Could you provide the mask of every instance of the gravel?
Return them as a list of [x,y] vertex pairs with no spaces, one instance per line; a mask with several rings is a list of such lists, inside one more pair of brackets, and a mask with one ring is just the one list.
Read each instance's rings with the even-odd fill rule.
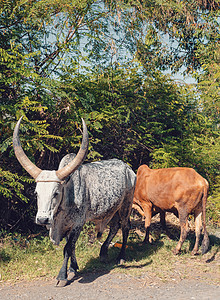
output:
[[191,300],[215,300],[220,299],[220,286],[216,284],[212,284],[202,281],[184,279],[166,283],[151,282],[150,285],[143,276],[140,278],[123,274],[101,273],[94,273],[90,274],[87,274],[80,277],[70,284],[63,288],[55,287],[56,281],[37,280],[33,282],[23,282],[12,284],[5,284],[0,287],[0,300],[9,300],[20,299],[24,300],[28,299],[33,300],[39,300],[43,299],[50,300],[65,300],[69,299],[98,300],[96,299],[105,300],[110,299],[131,300],[135,299],[139,300],[146,299],[160,299]]

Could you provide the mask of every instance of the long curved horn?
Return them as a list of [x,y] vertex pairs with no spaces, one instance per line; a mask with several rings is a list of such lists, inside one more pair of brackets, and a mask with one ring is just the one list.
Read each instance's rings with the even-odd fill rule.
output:
[[86,157],[88,149],[89,144],[89,140],[87,128],[85,123],[83,119],[82,118],[83,128],[83,137],[81,146],[75,158],[67,165],[61,169],[57,170],[56,173],[57,177],[61,180],[65,179],[68,176],[73,172],[82,164]]
[[33,164],[28,158],[22,149],[19,137],[19,130],[21,121],[23,117],[23,115],[18,121],[14,129],[13,136],[13,146],[15,154],[18,160],[25,170],[35,179],[36,179],[39,174],[40,174],[42,170]]

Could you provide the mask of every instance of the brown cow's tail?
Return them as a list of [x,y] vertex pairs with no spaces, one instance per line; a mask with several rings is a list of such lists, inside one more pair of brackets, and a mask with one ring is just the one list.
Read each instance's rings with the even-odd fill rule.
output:
[[206,227],[206,205],[208,194],[209,185],[207,181],[205,180],[206,182],[203,193],[202,203],[203,211],[203,223],[204,235],[201,248],[202,252],[202,254],[205,254],[207,252],[209,245],[209,239]]

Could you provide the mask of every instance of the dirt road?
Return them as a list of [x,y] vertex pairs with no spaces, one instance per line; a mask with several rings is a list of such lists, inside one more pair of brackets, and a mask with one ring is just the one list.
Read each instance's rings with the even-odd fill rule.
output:
[[100,274],[88,274],[75,280],[75,281],[63,288],[58,288],[54,286],[55,281],[42,281],[38,280],[31,283],[27,283],[23,282],[18,284],[9,285],[4,285],[4,287],[0,287],[0,299],[3,300],[26,299],[35,300],[44,299],[49,300],[72,299],[76,300],[81,299],[87,300],[99,299],[103,300],[112,299],[127,299],[125,300],[135,299],[139,300],[144,299],[171,299],[186,300],[190,299],[201,300],[214,300],[220,299],[220,286],[218,285],[209,284],[205,282],[191,279],[174,281],[171,283],[147,283],[149,278],[144,278],[144,276],[137,278],[122,274]]
[[38,280],[31,283],[27,283],[23,282],[18,284],[9,285],[4,285],[4,287],[0,287],[0,299],[3,300],[27,299],[34,300],[39,300],[43,299],[50,300],[64,300],[68,299],[81,300],[95,300],[99,299],[104,300],[110,299],[131,300],[135,299],[139,300],[146,299],[164,299],[187,300],[191,299],[200,300],[215,300],[220,299],[220,286],[218,285],[209,284],[203,281],[183,279],[167,283],[152,282],[149,284],[148,279],[143,276],[139,278],[132,277],[124,274],[113,274],[109,273],[105,274],[101,273],[97,274],[87,274],[82,277],[80,277],[70,284],[63,288],[58,288],[54,286],[55,281],[42,281]]

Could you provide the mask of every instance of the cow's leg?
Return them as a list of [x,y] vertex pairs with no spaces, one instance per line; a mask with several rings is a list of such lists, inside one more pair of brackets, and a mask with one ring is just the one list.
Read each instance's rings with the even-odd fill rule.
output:
[[166,233],[168,237],[172,239],[173,237],[171,233],[169,231],[166,225],[165,213],[164,211],[160,211],[160,221],[162,228]]
[[185,240],[187,236],[188,230],[189,232],[188,219],[188,214],[184,209],[180,209],[182,210],[179,210],[179,217],[181,229],[181,232],[179,241],[176,247],[173,251],[174,254],[179,254],[180,251],[183,243]]
[[119,254],[117,258],[117,262],[118,264],[122,264],[124,263],[126,259],[126,254],[125,256],[127,241],[128,237],[130,228],[131,227],[130,223],[130,219],[124,220],[121,225],[122,229],[123,241],[121,249]]
[[196,239],[194,247],[192,251],[193,256],[194,255],[198,254],[199,245],[199,241],[202,228],[202,213],[200,209],[200,211],[196,210],[194,215],[195,221],[195,231]]
[[77,241],[81,231],[83,227],[83,225],[74,229],[74,231],[72,239],[71,255],[71,259],[70,266],[68,272],[68,280],[72,280],[77,274],[77,270],[79,269],[76,258],[75,253],[75,249],[76,241]]
[[57,283],[56,286],[62,287],[66,285],[67,283],[67,267],[69,258],[71,255],[71,243],[70,239],[68,239],[63,251],[64,259],[63,264],[56,279],[57,279]]
[[108,248],[113,238],[114,238],[118,231],[120,227],[120,220],[118,212],[116,212],[116,213],[113,217],[109,223],[110,229],[109,233],[107,238],[103,244],[100,251],[100,259],[102,262],[106,262],[108,258]]
[[165,212],[164,211],[160,211],[160,221],[163,231],[164,229],[167,233],[166,219],[165,221]]
[[151,222],[152,214],[152,204],[147,202],[148,203],[143,203],[142,206],[144,212],[145,220],[145,231],[146,229],[145,237],[143,243],[149,243],[149,231]]
[[81,231],[82,227],[78,227],[74,229],[73,229],[70,234],[67,241],[66,245],[65,245],[63,253],[64,253],[64,259],[63,264],[61,268],[57,277],[57,286],[62,287],[66,285],[67,283],[67,270],[69,257],[71,257],[71,259],[70,272],[73,273],[74,271],[74,276],[70,276],[73,278],[75,275],[77,271],[78,267],[75,255],[75,245]]
[[130,218],[130,214],[131,214],[133,198],[134,189],[133,187],[127,194],[124,199],[123,204],[119,211],[120,221],[121,226],[122,230],[123,240],[121,249],[119,254],[117,258],[117,262],[118,264],[122,264],[125,262],[126,258],[125,252],[126,252],[127,241],[129,233],[130,227],[131,229]]
[[173,239],[174,239],[174,237],[168,229],[166,225],[166,221],[165,216],[166,213],[164,211],[160,211],[160,221],[162,228],[166,233],[168,237],[168,238]]

